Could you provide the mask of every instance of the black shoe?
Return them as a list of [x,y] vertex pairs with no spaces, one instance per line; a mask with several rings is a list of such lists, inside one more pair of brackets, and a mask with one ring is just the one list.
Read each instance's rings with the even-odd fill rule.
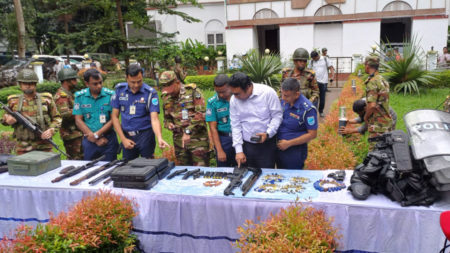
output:
[[331,92],[328,88],[326,91],[327,92]]

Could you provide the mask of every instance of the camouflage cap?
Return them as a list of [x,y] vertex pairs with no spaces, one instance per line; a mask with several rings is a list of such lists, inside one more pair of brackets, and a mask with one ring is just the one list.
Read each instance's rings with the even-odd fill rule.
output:
[[367,56],[365,59],[365,64],[366,64],[370,65],[368,66],[379,65],[380,60],[378,56]]
[[177,78],[175,72],[173,71],[166,71],[162,73],[159,79],[159,83],[163,86],[167,86],[170,85],[171,82]]

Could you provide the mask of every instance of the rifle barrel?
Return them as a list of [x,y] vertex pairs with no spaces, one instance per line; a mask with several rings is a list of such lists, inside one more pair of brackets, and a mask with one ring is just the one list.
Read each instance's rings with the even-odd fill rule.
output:
[[64,174],[56,178],[51,181],[53,183],[58,182],[66,178],[68,178],[81,172],[85,170],[94,166],[94,165],[106,157],[103,155],[98,158],[84,165],[83,165],[71,170]]
[[72,186],[77,185],[83,181],[90,178],[107,169],[115,165],[121,161],[119,160],[115,160],[105,164],[98,168],[92,171],[80,178],[71,182],[70,185]]

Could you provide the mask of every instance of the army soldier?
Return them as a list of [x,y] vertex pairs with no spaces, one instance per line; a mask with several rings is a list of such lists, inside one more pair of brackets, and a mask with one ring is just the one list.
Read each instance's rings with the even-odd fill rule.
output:
[[82,145],[81,146],[82,141],[83,133],[77,128],[75,122],[75,118],[72,114],[74,103],[74,96],[72,92],[75,87],[77,83],[77,75],[76,71],[70,68],[64,68],[58,72],[58,78],[61,82],[61,87],[57,91],[54,98],[55,99],[55,103],[61,115],[62,119],[62,123],[60,131],[60,135],[65,147],[66,151],[71,158],[75,160],[83,160]]
[[208,122],[213,142],[216,150],[217,167],[234,167],[236,163],[235,160],[235,151],[232,145],[232,139],[229,112],[229,103],[231,96],[231,89],[229,85],[230,79],[226,74],[219,74],[214,81],[214,87],[216,94],[208,100],[206,115],[206,121]]
[[84,136],[82,143],[85,160],[92,160],[97,158],[104,154],[106,155],[104,161],[111,161],[116,159],[119,145],[117,139],[116,133],[112,129],[112,122],[110,119],[112,108],[110,104],[111,98],[114,94],[112,90],[102,87],[103,80],[100,72],[95,69],[89,69],[84,74],[85,85],[89,87],[75,93],[75,102],[73,112],[77,127],[83,132]]
[[13,111],[17,111],[28,117],[39,125],[43,132],[40,137],[23,126],[18,124],[15,118],[8,114],[4,114],[2,120],[2,124],[12,126],[14,129],[13,137],[17,140],[16,149],[17,154],[23,154],[35,150],[51,152],[53,146],[44,139],[51,139],[52,137],[61,125],[61,118],[51,94],[49,93],[36,93],[36,86],[39,78],[34,71],[29,69],[22,69],[16,77],[23,94],[18,95],[12,95],[8,97],[8,107]]
[[[157,91],[143,82],[143,71],[138,65],[133,64],[126,69],[126,83],[121,83],[117,85],[115,94],[112,98],[111,105],[113,107],[112,120],[114,127],[122,142],[123,148],[123,156],[128,160],[132,160],[136,158],[140,155],[147,158],[153,158],[155,147],[155,134],[158,140],[159,146],[162,149],[169,145],[162,139],[161,131],[161,127],[158,115],[160,110],[159,107],[159,101]],[[119,114],[121,115],[122,125],[119,120]]]
[[205,103],[200,89],[196,88],[195,84],[182,85],[180,81],[176,78],[176,74],[172,71],[166,71],[161,74],[160,82],[163,87],[162,97],[164,113],[164,126],[173,132],[173,141],[175,149],[175,154],[180,164],[184,165],[205,166],[209,166],[209,156],[208,152],[209,148],[208,135],[205,119]]
[[[369,76],[365,83],[366,87],[365,94],[367,104],[364,119],[368,126],[369,138],[379,136],[384,133],[389,132],[392,127],[393,122],[389,112],[389,83],[378,73],[379,59],[377,56],[370,56],[365,59],[365,71]],[[375,144],[371,143],[371,150],[374,145]]]
[[278,149],[277,154],[277,167],[284,169],[303,169],[305,160],[306,160],[308,151],[307,148],[307,143],[315,138],[316,138],[318,125],[317,116],[317,111],[310,101],[300,93],[300,84],[293,78],[289,78],[284,80],[281,87],[282,95],[281,105],[283,108],[283,119],[278,130],[278,141],[277,145]]
[[182,64],[182,60],[180,56],[175,56],[174,61],[175,59],[175,64],[174,71],[176,75],[178,80],[179,80],[184,84],[185,84],[184,80],[186,77],[186,73],[185,73],[181,64]]
[[449,94],[444,102],[443,107],[444,111],[450,113],[450,96]]
[[313,70],[306,69],[308,58],[309,60],[309,54],[307,50],[303,48],[297,48],[294,52],[293,57],[294,65],[294,69],[283,69],[281,82],[290,77],[297,79],[300,83],[300,92],[308,99],[317,107],[318,102],[319,98],[319,88],[316,82],[315,74]]

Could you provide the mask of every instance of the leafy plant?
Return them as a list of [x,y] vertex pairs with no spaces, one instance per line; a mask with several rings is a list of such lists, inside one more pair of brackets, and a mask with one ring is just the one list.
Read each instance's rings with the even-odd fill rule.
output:
[[267,220],[257,224],[249,220],[242,226],[237,229],[241,236],[238,241],[234,245],[243,252],[257,253],[261,252],[334,252],[338,245],[337,241],[340,237],[338,230],[332,226],[333,218],[327,218],[323,210],[317,210],[312,207],[305,206],[298,202],[285,209],[281,209],[279,213],[275,215],[271,214]]
[[242,71],[248,74],[253,82],[259,83],[263,83],[273,87],[279,84],[279,79],[274,78],[274,75],[279,74],[282,68],[282,64],[279,56],[274,54],[266,54],[262,55],[256,50],[252,50],[247,53],[247,57],[242,58]]
[[136,236],[131,234],[132,222],[133,217],[136,215],[133,209],[133,202],[121,196],[113,194],[108,191],[100,191],[99,193],[85,197],[66,213],[62,212],[56,217],[51,216],[49,223],[45,225],[39,225],[34,229],[28,226],[19,226],[12,240],[5,238],[0,243],[0,252],[133,252],[136,242]]
[[[429,85],[437,80],[434,73],[424,69],[422,59],[425,59],[425,54],[420,47],[420,39],[418,42],[416,37],[414,37],[410,40],[406,40],[404,43],[402,59],[383,62],[380,63],[385,69],[386,72],[383,74],[392,86],[394,91],[398,93],[403,91],[406,96],[407,93],[411,94],[415,93],[420,94],[419,87]],[[382,46],[384,48],[391,48],[393,47],[388,43]]]

